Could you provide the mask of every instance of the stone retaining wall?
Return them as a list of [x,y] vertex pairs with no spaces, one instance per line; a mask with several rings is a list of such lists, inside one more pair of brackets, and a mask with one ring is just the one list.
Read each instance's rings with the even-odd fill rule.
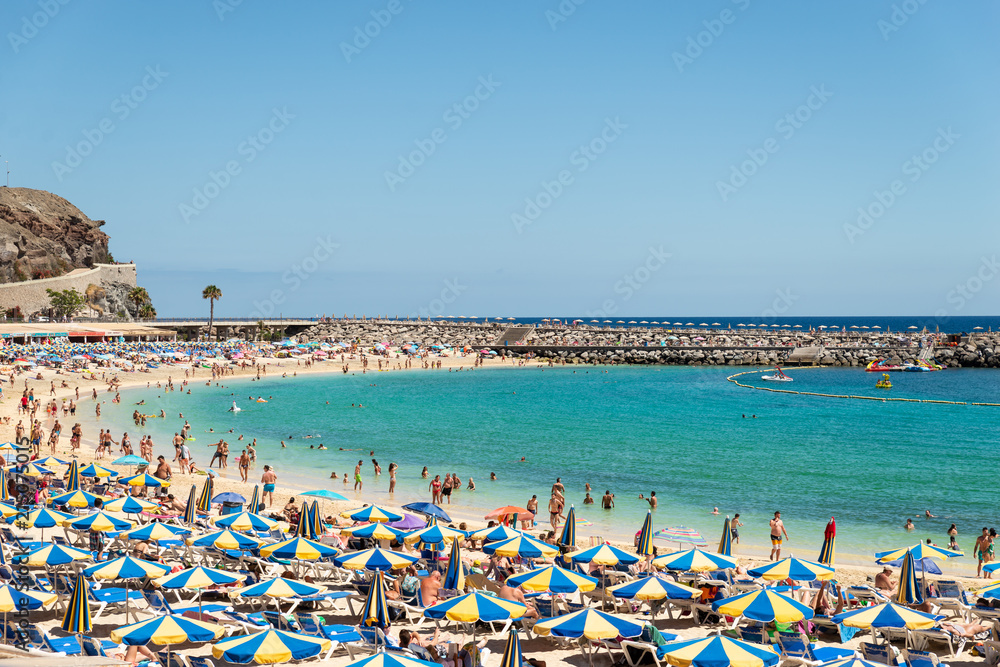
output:
[[121,283],[134,287],[137,283],[136,268],[135,264],[96,264],[95,268],[83,271],[77,271],[63,276],[20,282],[0,284],[0,309],[4,310],[18,306],[25,315],[36,313],[49,307],[50,301],[47,289],[58,291],[75,288],[82,295],[90,284],[105,286],[115,283]]

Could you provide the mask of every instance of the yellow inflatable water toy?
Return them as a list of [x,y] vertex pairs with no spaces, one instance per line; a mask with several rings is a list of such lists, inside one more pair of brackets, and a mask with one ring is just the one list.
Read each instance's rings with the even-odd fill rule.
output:
[[261,403],[267,403],[268,401],[264,399],[260,398],[256,399],[256,402]]
[[878,381],[876,384],[876,388],[885,389],[892,389],[892,384],[889,376],[887,373],[883,373],[883,379]]

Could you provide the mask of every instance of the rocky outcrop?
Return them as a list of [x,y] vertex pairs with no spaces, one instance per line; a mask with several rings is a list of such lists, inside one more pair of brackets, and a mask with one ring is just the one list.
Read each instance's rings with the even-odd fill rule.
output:
[[97,264],[111,261],[108,249],[109,236],[99,229],[105,222],[92,220],[66,200],[49,192],[24,188],[0,188],[0,283],[61,276],[75,269],[92,268]]

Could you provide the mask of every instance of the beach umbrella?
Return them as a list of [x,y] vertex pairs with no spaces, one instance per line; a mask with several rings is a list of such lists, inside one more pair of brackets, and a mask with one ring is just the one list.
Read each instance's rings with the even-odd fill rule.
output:
[[908,551],[903,562],[900,577],[899,586],[894,600],[901,605],[917,605],[922,603],[924,598],[922,592],[921,587],[917,580],[913,554],[912,551]]
[[321,489],[317,490],[312,490],[297,494],[301,496],[307,496],[323,498],[331,500],[336,500],[345,501],[349,499],[344,496],[326,489]]
[[53,505],[63,505],[76,508],[93,507],[98,498],[104,499],[104,496],[97,496],[81,490],[75,490],[53,497],[52,502]]
[[110,465],[120,465],[133,467],[137,466],[148,465],[148,461],[142,457],[132,454],[128,454],[112,461]]
[[64,525],[79,530],[91,530],[99,532],[117,532],[129,530],[134,527],[130,521],[119,519],[108,514],[102,510],[98,512],[64,522]]
[[790,556],[775,562],[770,563],[748,570],[749,575],[769,580],[782,580],[789,579],[801,581],[827,580],[832,579],[835,573],[834,568],[818,563],[803,560]]
[[723,533],[720,539],[718,550],[718,553],[727,556],[732,556],[732,544],[731,521],[730,517],[727,514],[723,528]]
[[[6,503],[0,503],[0,515],[4,519],[16,516],[22,512],[18,508]],[[0,471],[4,471],[1,467]]]
[[431,517],[435,517],[446,522],[450,523],[452,520],[444,509],[430,502],[416,502],[401,506],[402,509],[426,516]]
[[142,473],[131,476],[118,480],[119,484],[135,487],[159,487],[163,485],[163,481],[153,476],[146,473]]
[[137,559],[127,556],[123,556],[110,561],[99,563],[83,570],[84,575],[91,578],[112,580],[121,579],[125,581],[125,617],[127,622],[129,614],[128,584],[129,580],[161,576],[170,571],[170,567],[149,561]]
[[160,646],[166,646],[167,657],[166,664],[170,666],[170,645],[192,642],[204,642],[216,640],[226,634],[223,626],[173,614],[169,614],[113,629],[110,634],[111,641],[132,646],[144,646],[151,643]]
[[43,467],[33,463],[29,463],[22,467],[19,472],[24,475],[31,477],[38,477],[48,475],[55,475],[54,471]]
[[197,509],[206,512],[210,512],[214,485],[213,478],[209,475],[205,481],[196,505]]
[[272,629],[262,632],[222,639],[213,645],[212,653],[215,658],[238,664],[276,664],[313,657],[330,649],[331,641],[324,638],[306,636]]
[[909,551],[912,553],[915,560],[919,560],[925,558],[935,558],[943,560],[955,557],[964,556],[963,552],[944,549],[936,546],[924,543],[918,543],[909,547],[874,554],[878,563],[884,563],[903,559]]
[[742,616],[752,620],[764,622],[791,623],[811,618],[815,615],[812,609],[801,603],[771,590],[764,589],[754,591],[717,601],[712,604],[712,609],[724,615],[736,617]]
[[[369,627],[373,626],[385,630],[389,625],[389,614],[385,591],[385,583],[383,571],[376,571],[372,579],[360,616],[359,624]],[[377,649],[377,634],[376,636],[376,651]]]
[[781,656],[768,646],[741,641],[722,636],[711,636],[706,638],[671,642],[661,647],[658,652],[667,663],[676,667],[770,667],[778,663]]
[[[621,583],[606,590],[613,596],[625,599],[633,599],[650,601],[667,599],[692,600],[701,596],[702,591],[660,576],[652,575]],[[653,607],[654,617],[657,608]]]
[[273,544],[266,545],[259,550],[262,558],[270,557],[282,559],[315,560],[338,555],[340,552],[336,549],[315,541],[300,537],[294,538]]
[[637,553],[641,556],[652,556],[653,552],[652,535],[653,533],[651,511],[647,510],[647,514],[640,531],[637,547]]
[[566,522],[557,541],[558,544],[571,549],[576,547],[576,521],[575,508],[572,504],[566,518]]
[[376,548],[342,555],[335,558],[335,564],[341,567],[354,570],[366,570],[370,571],[402,569],[416,562],[420,558],[403,553]]
[[468,537],[473,540],[481,540],[485,542],[493,542],[504,541],[522,534],[522,532],[505,526],[495,526],[474,531]]
[[831,517],[824,531],[824,541],[819,555],[818,562],[833,567],[835,560],[835,549],[836,525],[834,517]]
[[9,476],[6,467],[0,469],[0,501],[7,501],[11,499],[11,495],[8,488],[9,480]]
[[199,614],[202,614],[202,605],[201,590],[207,587],[232,584],[243,581],[247,575],[238,574],[201,566],[197,566],[162,576],[152,581],[155,586],[166,589],[184,589],[197,590]]
[[260,504],[260,495],[259,486],[255,485],[252,493],[250,502],[248,507],[248,511],[252,513],[256,513]]
[[904,607],[891,602],[887,602],[878,605],[856,609],[838,614],[832,618],[834,623],[865,629],[884,628],[926,629],[933,627],[946,617],[921,612]]
[[553,565],[547,565],[536,569],[510,577],[506,581],[507,586],[519,587],[526,591],[560,593],[586,592],[594,590],[599,582],[596,578]]
[[823,664],[823,667],[884,667],[883,663],[875,663],[853,657],[843,659],[830,661]]
[[402,519],[401,515],[382,508],[375,505],[373,505],[343,514],[354,521],[365,522],[391,522],[398,521]]
[[460,544],[460,540],[453,540],[442,587],[446,589],[453,590],[464,591],[465,587],[465,573],[463,564],[461,559]]
[[500,520],[505,523],[512,522],[511,517],[516,515],[515,521],[528,521],[534,519],[534,514],[522,507],[512,506],[506,506],[496,509],[484,516],[485,520]]
[[461,540],[467,537],[466,532],[439,525],[435,523],[404,535],[403,540],[405,544],[417,545],[421,548],[428,548],[439,549],[451,542],[457,539]]
[[44,608],[50,608],[58,599],[58,594],[36,590],[19,590],[9,584],[1,584],[0,589],[0,609],[3,613],[4,626],[7,627],[7,614],[12,611],[33,610]]
[[120,473],[117,472],[93,463],[79,470],[79,475],[83,477],[106,478],[116,476]]
[[61,626],[64,631],[78,636],[90,632],[92,628],[92,623],[88,600],[88,585],[82,573],[77,573],[74,588],[67,607]]
[[731,569],[737,567],[737,558],[694,548],[661,556],[653,560],[652,564],[659,569],[666,569],[685,572],[706,572],[724,569]]
[[246,551],[260,547],[262,542],[256,538],[244,535],[228,530],[224,530],[185,539],[187,545],[205,548],[214,548],[224,550],[237,550]]
[[388,526],[382,523],[370,523],[341,529],[341,534],[346,534],[359,538],[381,540],[401,540],[408,532],[396,529]]
[[639,561],[639,557],[607,544],[601,544],[583,551],[576,553],[571,556],[572,561],[578,563],[594,563],[598,565],[608,565],[615,566],[620,563],[625,564],[633,564]]
[[198,506],[196,498],[196,486],[192,484],[189,495],[183,519],[186,524],[191,525],[195,523],[197,518],[197,512]]
[[1000,581],[996,581],[985,586],[975,591],[975,595],[978,597],[990,599],[1000,598]]
[[695,530],[684,526],[679,526],[659,530],[654,533],[654,538],[676,543],[681,544],[689,544],[697,546],[707,546],[707,542],[702,535]]
[[67,564],[74,561],[81,560],[88,560],[93,557],[92,552],[72,547],[66,547],[55,544],[49,544],[29,553],[25,560],[27,565],[36,567],[41,566],[49,567]]
[[[41,459],[36,460],[35,463],[44,467],[51,467],[57,465],[71,465],[71,463],[53,456],[48,456]],[[75,463],[75,459],[72,461]]]
[[[590,608],[537,622],[531,629],[536,635],[577,639],[584,638],[592,641],[619,637],[632,638],[641,635],[643,629],[642,625]],[[586,653],[592,666],[592,653],[587,652],[588,643],[581,645],[581,650]]]
[[473,638],[475,638],[475,623],[480,621],[488,622],[519,618],[526,613],[527,607],[520,602],[489,596],[477,591],[455,597],[426,608],[423,613],[425,617],[438,620],[443,619],[473,624]]
[[559,550],[555,547],[525,534],[521,534],[517,536],[501,542],[493,542],[485,545],[482,550],[488,554],[496,554],[502,556],[528,558],[552,557],[558,554]]
[[293,534],[298,537],[307,538],[316,538],[312,533],[308,504],[304,502],[299,512],[298,520],[294,529]]
[[277,526],[278,522],[269,518],[247,511],[235,514],[213,517],[210,520],[214,525],[236,531],[268,531]]
[[190,533],[188,529],[159,522],[150,522],[144,526],[127,532],[122,536],[130,540],[153,541],[158,542],[162,540],[176,540],[181,537]]
[[159,505],[137,498],[130,496],[125,496],[103,504],[103,509],[107,511],[128,513],[131,514],[138,514],[159,509]]
[[509,631],[504,653],[501,660],[500,667],[523,667],[523,656],[516,628],[511,627]]
[[323,519],[320,512],[318,501],[313,501],[313,502],[310,508],[310,513],[313,524],[313,533],[317,538],[325,533],[325,527]]
[[41,540],[44,541],[44,529],[62,525],[67,520],[75,518],[73,515],[48,509],[43,507],[32,511],[25,517],[17,520],[17,527],[24,529],[35,527],[41,529]]

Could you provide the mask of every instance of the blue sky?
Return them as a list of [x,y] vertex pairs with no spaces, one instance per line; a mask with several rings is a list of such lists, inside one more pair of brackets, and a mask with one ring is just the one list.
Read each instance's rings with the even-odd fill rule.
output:
[[[250,1],[150,3],[9,0],[2,5],[4,105],[0,111],[0,159],[10,160],[11,185],[55,191],[106,224],[116,259],[133,260],[161,315],[200,314],[202,286],[213,282],[224,290],[216,312],[227,316],[348,314],[579,315],[762,314],[779,302],[783,315],[995,313],[1000,131],[997,90],[999,9],[995,3],[846,1],[810,3],[715,0],[700,3],[542,1],[491,4],[402,0],[342,3]],[[959,302],[948,295],[971,280],[977,289]]]

